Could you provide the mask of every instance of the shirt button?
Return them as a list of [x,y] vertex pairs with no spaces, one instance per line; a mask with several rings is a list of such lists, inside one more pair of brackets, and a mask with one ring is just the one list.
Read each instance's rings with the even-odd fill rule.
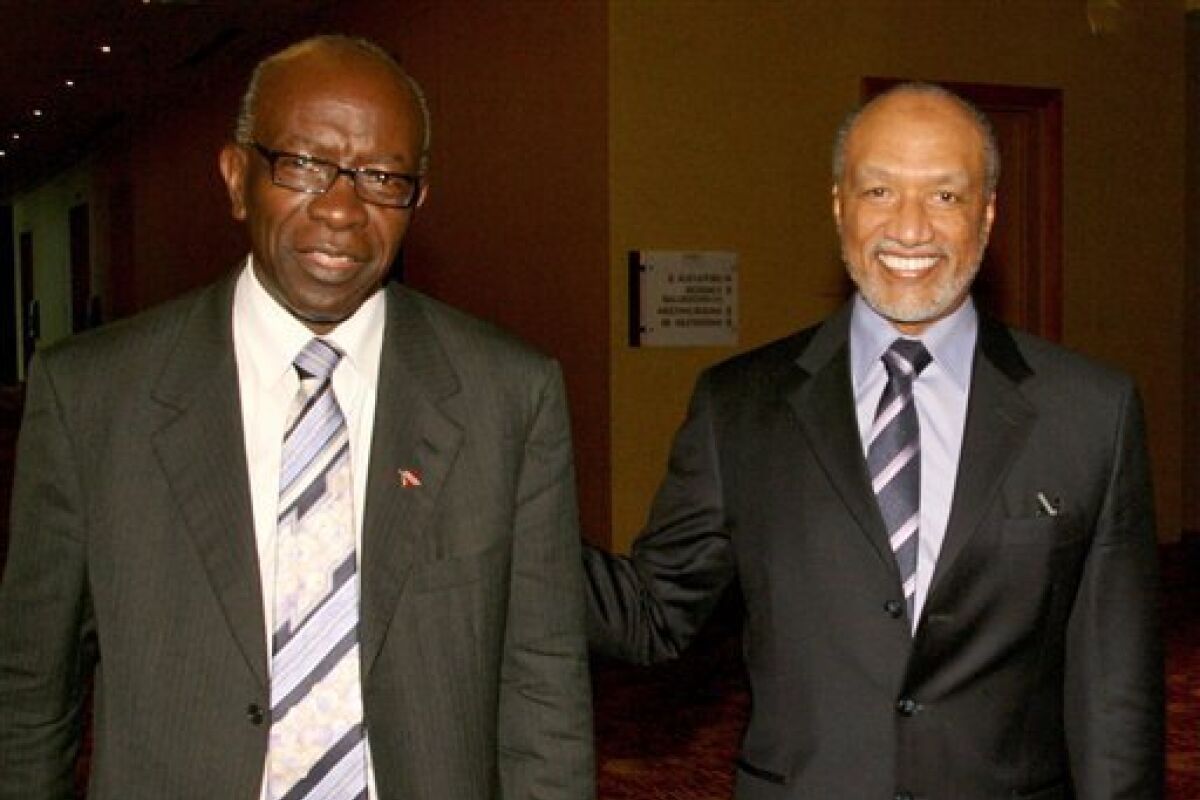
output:
[[884,609],[889,616],[895,619],[902,617],[904,614],[905,609],[904,604],[897,600],[888,600],[884,605]]
[[265,712],[257,703],[252,703],[247,706],[246,712],[248,721],[253,725],[258,726],[263,724],[265,720]]
[[910,698],[903,698],[896,703],[896,709],[902,716],[911,716],[920,710],[920,705],[914,700]]

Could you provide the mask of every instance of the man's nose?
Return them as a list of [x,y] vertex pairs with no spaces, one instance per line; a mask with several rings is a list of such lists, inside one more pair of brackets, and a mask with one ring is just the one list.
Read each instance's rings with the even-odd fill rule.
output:
[[910,197],[902,197],[898,205],[888,232],[889,237],[903,244],[910,245],[920,244],[929,241],[932,237],[932,227],[928,210],[920,198]]
[[365,222],[367,215],[366,203],[357,194],[352,176],[344,173],[337,176],[327,191],[312,198],[309,203],[308,210],[311,216],[334,228],[346,228],[358,226]]

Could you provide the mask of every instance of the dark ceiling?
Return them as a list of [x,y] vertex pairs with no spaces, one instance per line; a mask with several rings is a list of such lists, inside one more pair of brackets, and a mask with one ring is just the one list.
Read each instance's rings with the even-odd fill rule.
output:
[[33,187],[79,159],[110,131],[172,93],[221,60],[254,58],[320,18],[333,0],[0,0],[0,152],[0,202]]

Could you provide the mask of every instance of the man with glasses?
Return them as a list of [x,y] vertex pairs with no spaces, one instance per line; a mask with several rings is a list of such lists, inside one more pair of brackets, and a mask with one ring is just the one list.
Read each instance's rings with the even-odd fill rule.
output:
[[566,405],[558,365],[494,329],[408,289],[382,286],[413,214],[425,197],[429,131],[428,111],[417,84],[384,52],[362,40],[319,36],[268,58],[253,71],[231,142],[218,159],[236,218],[248,226],[251,255],[232,278],[144,315],[45,352],[34,361],[18,458],[9,564],[0,591],[0,799],[40,800],[70,795],[86,676],[94,671],[95,743],[89,797],[128,800],[446,798],[586,798],[592,796],[593,770],[578,531]]

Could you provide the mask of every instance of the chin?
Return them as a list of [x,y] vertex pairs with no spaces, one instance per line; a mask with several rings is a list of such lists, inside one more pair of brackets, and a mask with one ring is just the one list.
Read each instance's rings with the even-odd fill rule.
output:
[[899,323],[929,323],[949,315],[965,301],[973,272],[965,282],[954,281],[948,285],[933,287],[919,296],[881,292],[878,287],[868,286],[862,289],[862,294],[872,308],[891,321]]
[[881,296],[879,292],[863,291],[862,293],[868,304],[879,314],[894,323],[907,324],[929,323],[944,316],[955,306],[954,298],[931,297],[921,298],[901,298]]

